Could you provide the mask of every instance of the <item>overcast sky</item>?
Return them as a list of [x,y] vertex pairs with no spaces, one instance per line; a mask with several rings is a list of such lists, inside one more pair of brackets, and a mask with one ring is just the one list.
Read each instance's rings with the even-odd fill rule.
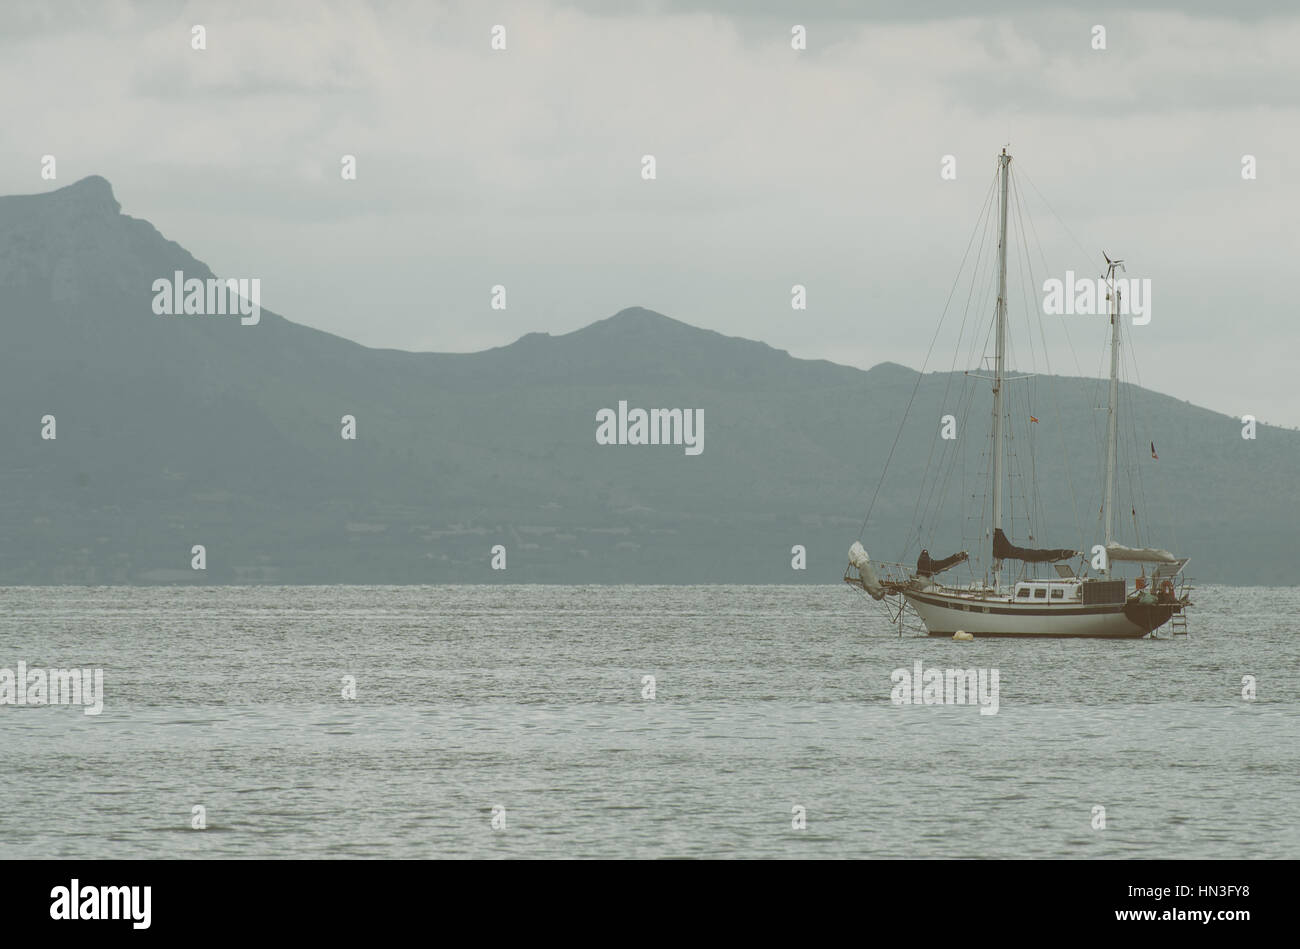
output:
[[[1295,265],[1300,248],[1300,17],[1292,4],[970,3],[839,2],[483,3],[5,3],[0,14],[0,193],[33,193],[96,174],[109,178],[125,213],[147,219],[222,275],[261,277],[263,305],[293,320],[377,347],[464,352],[505,344],[528,332],[567,333],[630,305],[646,306],[691,324],[864,368],[889,360],[920,368],[992,179],[997,151],[1009,143],[1042,253],[1032,273],[1037,282],[1070,269],[1096,276],[1102,249],[1126,259],[1129,276],[1152,279],[1152,322],[1132,330],[1143,385],[1223,412],[1300,426]],[[1099,373],[1103,321],[1048,317],[1047,337],[1053,371]],[[956,322],[929,365],[951,367]],[[791,311],[790,287],[807,286],[808,310]],[[357,181],[341,180],[341,155],[357,156]],[[42,155],[57,157],[57,181],[40,180]],[[508,309],[489,308],[492,285],[506,285]],[[792,25],[807,27],[807,50],[791,49]],[[942,156],[956,156],[957,180],[940,179]],[[505,25],[507,50],[490,49],[493,25]],[[1256,157],[1258,179],[1242,180],[1242,155]],[[191,49],[192,25],[205,26],[207,50]],[[641,179],[644,154],[656,156],[657,180]],[[1093,25],[1106,27],[1106,50],[1093,50]],[[1067,328],[1076,356],[1057,345]]]

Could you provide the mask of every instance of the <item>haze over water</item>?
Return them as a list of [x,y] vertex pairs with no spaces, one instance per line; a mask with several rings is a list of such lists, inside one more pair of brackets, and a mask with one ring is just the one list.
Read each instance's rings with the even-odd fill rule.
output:
[[[1300,856],[1294,804],[1300,763],[1300,648],[1294,627],[1300,594],[1295,588],[1201,587],[1194,593],[1189,636],[1157,641],[952,641],[897,634],[861,595],[840,586],[593,587],[500,585],[409,587],[54,587],[5,589],[0,628],[0,668],[104,667],[104,710],[94,717],[75,707],[0,705],[0,858],[303,857],[1054,857],[1231,858]],[[997,715],[981,715],[977,706],[894,706],[890,673],[920,660],[928,668],[996,668],[1001,682]],[[192,806],[205,806],[208,830],[190,830]],[[1257,677],[1257,700],[1241,698],[1243,675]],[[791,829],[795,805],[807,808],[807,830]],[[341,698],[345,675],[356,676],[357,699]],[[1095,805],[1106,807],[1106,830],[1091,829]],[[505,807],[506,827],[492,830],[492,807]],[[645,675],[655,676],[655,699],[641,697]]]

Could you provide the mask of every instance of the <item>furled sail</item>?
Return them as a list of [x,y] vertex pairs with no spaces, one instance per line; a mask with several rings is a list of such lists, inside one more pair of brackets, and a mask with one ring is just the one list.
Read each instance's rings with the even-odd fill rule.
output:
[[867,553],[860,543],[855,541],[849,551],[849,563],[858,570],[863,587],[874,599],[879,600],[884,599],[885,591],[876,574]]
[[1176,563],[1181,559],[1166,550],[1154,548],[1133,548],[1113,543],[1106,547],[1107,558],[1112,561],[1144,562],[1151,563]]
[[996,528],[994,532],[993,545],[993,556],[995,560],[1013,559],[1031,563],[1051,562],[1069,559],[1077,555],[1077,551],[1062,549],[1045,549],[1023,548],[1013,545],[1000,528]]
[[916,571],[917,575],[923,577],[930,577],[942,572],[968,559],[968,553],[963,551],[947,557],[936,560],[929,555],[928,550],[923,550],[917,562]]

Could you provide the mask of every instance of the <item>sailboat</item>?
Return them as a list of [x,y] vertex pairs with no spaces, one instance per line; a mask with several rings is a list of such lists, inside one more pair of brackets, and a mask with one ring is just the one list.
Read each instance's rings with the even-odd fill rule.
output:
[[[1004,147],[998,159],[999,209],[996,304],[994,318],[995,349],[992,362],[991,519],[981,522],[980,541],[987,544],[989,569],[964,584],[952,578],[960,565],[972,563],[966,551],[935,559],[924,549],[916,564],[872,560],[860,540],[850,547],[844,580],[883,604],[902,633],[906,616],[917,616],[928,635],[954,637],[961,631],[975,637],[1081,637],[1123,639],[1144,637],[1173,619],[1175,631],[1185,631],[1191,588],[1183,573],[1188,560],[1162,548],[1119,544],[1115,530],[1116,486],[1118,448],[1121,290],[1114,275],[1124,262],[1106,257],[1110,366],[1105,454],[1105,489],[1101,510],[1105,542],[1087,554],[1070,549],[1020,546],[1012,542],[1004,528],[1004,496],[1008,370],[1007,265],[1008,186],[1012,159]],[[1119,563],[1141,570],[1132,581],[1116,574]],[[1038,576],[1050,564],[1056,575]],[[1078,572],[1067,561],[1079,558]]]

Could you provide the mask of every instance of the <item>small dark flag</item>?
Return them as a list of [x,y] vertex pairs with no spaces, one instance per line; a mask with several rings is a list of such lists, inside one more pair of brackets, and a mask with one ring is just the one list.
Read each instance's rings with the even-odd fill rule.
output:
[[1039,419],[1036,417],[1032,415],[1029,416],[1031,422],[1034,423],[1038,423]]
[[1158,456],[1155,449],[1153,441],[1151,444],[1151,455],[1153,459],[1158,460]]

